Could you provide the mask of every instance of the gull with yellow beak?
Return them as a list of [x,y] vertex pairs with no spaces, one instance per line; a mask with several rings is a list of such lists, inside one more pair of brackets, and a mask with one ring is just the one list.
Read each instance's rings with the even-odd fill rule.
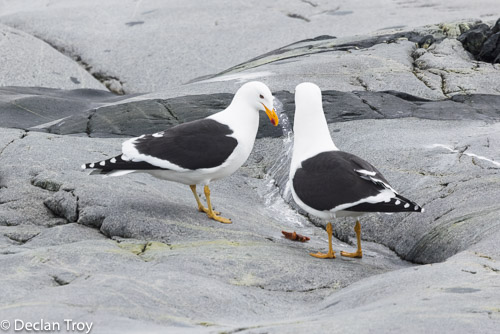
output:
[[[295,89],[294,145],[289,177],[294,201],[303,209],[310,214],[325,220],[330,220],[337,217],[356,217],[355,231],[357,238],[357,251],[352,253],[341,252],[341,256],[362,258],[360,216],[370,212],[383,212],[387,213],[404,212],[421,212],[425,210],[414,202],[399,194],[375,167],[361,158],[338,149],[332,140],[322,105],[322,94],[320,88],[312,83],[301,83]],[[332,246],[332,224],[328,222],[326,228],[329,241],[329,249],[327,253],[312,253],[311,255],[318,258],[336,258]]]
[[[148,173],[157,178],[189,185],[195,197],[199,211],[204,212],[212,219],[222,223],[231,223],[231,220],[220,216],[213,210],[210,198],[209,183],[232,174],[247,160],[253,148],[259,124],[259,111],[265,111],[274,127],[278,125],[278,117],[273,107],[273,95],[266,85],[260,82],[248,82],[239,88],[229,106],[225,109],[206,118],[181,124],[157,133],[145,135],[127,140],[122,145],[122,154],[106,160],[82,165],[82,169],[96,169],[90,174],[103,174],[109,176],[119,176],[131,173]],[[196,185],[203,185],[207,204],[205,209],[196,191]]]

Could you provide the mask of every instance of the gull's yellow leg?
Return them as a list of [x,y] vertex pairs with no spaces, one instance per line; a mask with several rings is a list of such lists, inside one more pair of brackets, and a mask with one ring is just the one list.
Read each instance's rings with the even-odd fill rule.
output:
[[358,220],[355,225],[354,229],[356,233],[357,239],[357,251],[353,253],[349,253],[347,252],[341,251],[341,256],[356,258],[362,258],[361,241],[361,229],[359,220]]
[[230,219],[225,218],[218,216],[218,213],[214,212],[216,211],[213,211],[210,198],[210,190],[207,184],[204,188],[204,190],[207,202],[208,210],[207,214],[209,218],[213,219],[222,223],[224,223],[228,224],[232,223]]
[[[203,206],[199,197],[196,190],[196,185],[190,185],[190,188],[192,191],[196,200],[198,207],[198,211],[208,213],[209,210]],[[220,212],[214,211],[215,214],[220,214]]]
[[332,247],[332,235],[333,231],[332,224],[329,222],[326,227],[326,230],[328,235],[329,249],[328,253],[324,254],[326,253],[317,252],[319,253],[310,253],[311,256],[319,258],[334,258],[336,257]]
[[198,206],[198,210],[201,212],[208,212],[208,209],[205,208],[201,202],[196,190],[196,185],[190,185],[190,188],[192,191]]

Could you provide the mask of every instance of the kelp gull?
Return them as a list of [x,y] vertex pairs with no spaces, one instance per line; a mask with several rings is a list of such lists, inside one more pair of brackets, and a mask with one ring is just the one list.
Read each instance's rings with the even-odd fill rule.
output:
[[[290,172],[289,176],[292,194],[296,203],[308,213],[323,219],[327,220],[337,217],[347,217],[352,216],[358,218],[354,229],[357,237],[357,251],[353,253],[341,252],[341,256],[362,258],[359,216],[369,212],[424,212],[423,208],[410,200],[398,194],[379,171],[368,162],[352,154],[339,150],[332,141],[322,106],[322,96],[319,87],[311,83],[302,83],[297,86],[295,92],[294,143]],[[335,258],[335,253],[332,249],[332,225],[328,221],[327,230],[329,241],[329,253],[311,253],[312,256],[320,258]]]
[[[246,161],[253,147],[259,124],[259,111],[264,110],[274,126],[278,126],[278,118],[273,106],[273,95],[266,85],[260,82],[249,82],[240,87],[229,106],[224,110],[203,119],[181,124],[157,133],[145,135],[125,141],[122,145],[122,154],[109,159],[97,162],[84,164],[81,169],[97,169],[92,174],[98,173],[110,176],[119,176],[136,172],[148,173],[157,178],[181,183],[189,185],[195,197],[199,211],[204,212],[212,219],[224,223],[231,223],[230,219],[220,217],[218,212],[213,211],[210,199],[209,182],[231,175]],[[204,207],[196,191],[197,184],[203,185],[208,208]]]

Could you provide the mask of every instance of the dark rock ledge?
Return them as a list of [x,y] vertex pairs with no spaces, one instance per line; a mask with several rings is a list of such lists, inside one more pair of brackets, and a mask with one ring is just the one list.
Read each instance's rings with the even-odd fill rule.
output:
[[[181,123],[205,117],[226,107],[232,99],[232,94],[227,93],[185,96],[167,99],[147,99],[128,102],[124,100],[131,96],[119,97],[100,90],[64,90],[12,87],[0,89],[0,124],[7,127],[65,135],[86,135],[92,137],[111,137],[134,136],[159,131]],[[361,91],[345,92],[326,90],[323,94],[323,104],[328,123],[367,119],[390,119],[411,117],[434,120],[471,120],[498,121],[500,117],[500,96],[485,94],[456,95],[444,100],[430,100],[395,91],[385,91],[379,92]],[[292,92],[280,91],[274,94],[283,105],[284,110],[293,126],[294,101]],[[273,127],[262,114],[261,122],[258,138],[282,136],[282,129]]]

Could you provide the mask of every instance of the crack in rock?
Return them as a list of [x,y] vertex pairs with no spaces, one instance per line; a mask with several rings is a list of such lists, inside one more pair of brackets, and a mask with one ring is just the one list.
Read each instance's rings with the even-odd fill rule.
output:
[[132,27],[136,25],[141,25],[145,23],[145,21],[130,21],[132,22],[128,22],[124,24],[130,27]]
[[170,100],[158,100],[157,102],[162,105],[165,109],[175,120],[180,121],[179,117],[175,114],[170,105],[168,101]]
[[51,276],[56,284],[58,285],[56,286],[62,286],[67,285],[74,281],[74,280],[79,277],[73,273],[69,272],[64,272],[66,273],[62,273],[54,275]]
[[434,221],[436,221],[440,219],[444,216],[452,212],[453,210],[454,212],[454,208],[451,208],[435,218],[434,217]]
[[492,267],[488,265],[483,264],[483,266],[486,270],[491,271],[495,273],[500,273],[500,269]]
[[4,233],[4,236],[20,245],[24,244],[26,243],[40,234],[39,232],[31,235],[26,235],[13,232],[15,233]]
[[[412,68],[411,67],[411,72],[415,77],[416,79],[420,81],[428,88],[434,91],[437,90],[437,87],[433,86],[431,82],[428,79],[425,74],[425,68],[422,61],[419,61],[420,57],[421,57],[427,53],[427,50],[423,48],[417,48],[412,52],[411,56],[413,60],[411,64]],[[432,73],[431,71],[428,72]]]
[[98,109],[93,109],[92,111],[91,109],[89,116],[88,116],[86,125],[85,132],[89,138],[90,137],[91,137],[92,130],[91,127],[90,122],[91,124],[92,117],[96,114],[97,110]]
[[438,72],[438,73],[441,78],[441,89],[442,93],[445,97],[449,98],[449,94],[450,94],[449,90],[447,88],[445,74],[441,71]]
[[15,142],[15,141],[20,139],[21,140],[25,138],[28,134],[29,132],[28,130],[24,130],[20,135],[18,138],[15,138],[8,142],[0,151],[0,157],[7,148],[9,146]]
[[0,151],[0,157],[6,148],[7,150],[7,147],[13,143],[16,139],[13,139],[5,145]]
[[109,75],[101,71],[94,71],[93,66],[88,63],[82,59],[80,55],[76,55],[66,51],[63,47],[59,47],[56,45],[47,41],[45,41],[55,49],[61,53],[71,58],[82,67],[97,80],[100,82],[111,92],[118,95],[124,95],[125,91],[123,87],[123,82],[119,78],[115,76]]
[[366,91],[370,90],[368,88],[368,84],[365,82],[359,77],[356,78],[356,79],[359,84],[363,87],[365,91]]
[[293,13],[288,13],[287,16],[291,18],[299,19],[303,20],[307,22],[311,22],[309,21],[311,20],[299,14]]
[[[262,285],[253,285],[253,288],[254,287],[267,291],[272,292],[276,292],[295,293],[293,292],[300,293],[306,293],[313,292],[319,290],[326,290],[324,289],[332,290],[336,290],[336,286],[338,286],[338,282],[335,282],[330,284],[312,288],[300,290],[301,289],[297,290],[287,289],[289,290],[270,289]],[[252,287],[252,285],[248,286]]]
[[55,192],[59,191],[62,185],[62,184],[56,181],[54,181],[48,178],[40,177],[38,176],[40,175],[37,176],[31,180],[31,184],[36,187],[38,187],[42,189],[50,191]]
[[35,34],[29,34],[32,36],[46,43],[50,46],[55,50],[73,60],[84,69],[98,81],[100,82],[111,92],[118,95],[123,95],[126,93],[123,87],[123,83],[118,77],[107,74],[101,71],[95,71],[91,65],[82,59],[82,57],[69,50],[64,47],[58,45],[54,42],[50,40],[45,39]]
[[78,200],[77,212],[78,210],[78,223],[87,226],[100,229],[105,218],[107,213],[107,208],[103,206],[87,206],[82,209]]
[[378,114],[383,118],[387,117],[376,107],[370,104],[366,99],[362,98],[361,97],[361,102],[365,104],[372,110]]
[[318,4],[311,1],[305,0],[301,0],[301,2],[308,4],[313,7],[317,7],[318,5]]
[[426,80],[425,74],[415,69],[411,71],[412,74],[428,88],[432,90],[436,90],[435,89],[428,80]]

